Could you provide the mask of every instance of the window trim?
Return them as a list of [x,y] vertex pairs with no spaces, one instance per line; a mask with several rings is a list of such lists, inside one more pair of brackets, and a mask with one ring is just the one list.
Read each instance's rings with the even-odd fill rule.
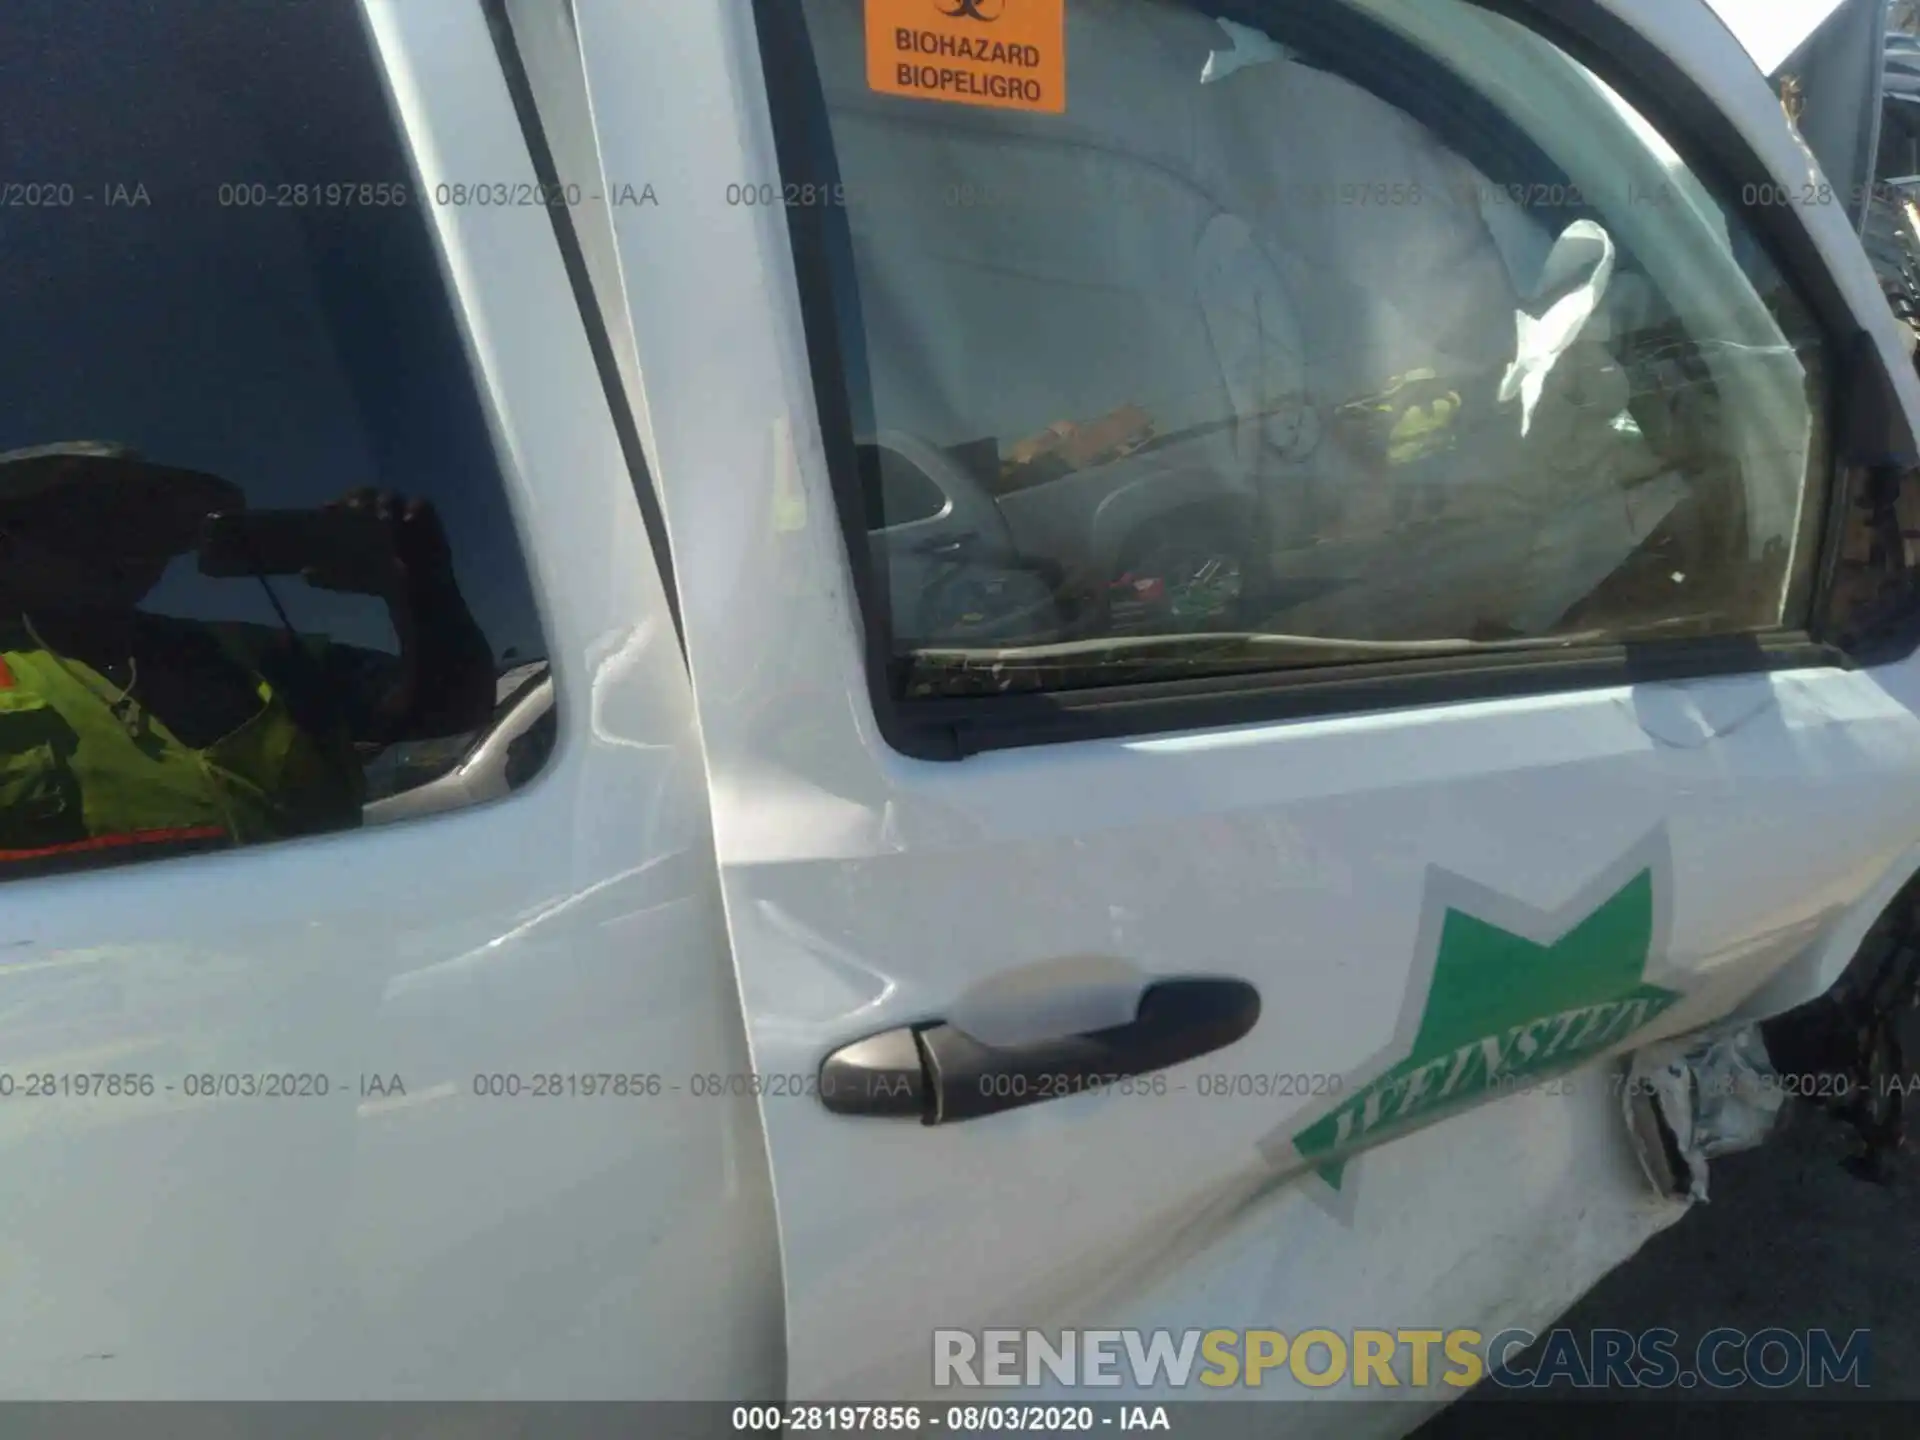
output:
[[[646,531],[684,667],[688,665],[685,627],[664,509],[619,368],[605,310],[595,290],[591,266],[570,205],[546,205],[555,238]],[[541,112],[536,86],[515,33],[508,0],[480,0],[495,54],[542,195],[566,195],[567,191]],[[584,83],[584,75],[569,75],[558,83]],[[571,0],[566,0],[571,23]]]
[[[1864,421],[1876,438],[1862,436],[1861,394],[1886,387],[1880,364],[1811,235],[1788,207],[1736,205],[1729,197],[1775,178],[1743,136],[1671,58],[1621,20],[1587,0],[1468,0],[1530,29],[1599,76],[1656,127],[1718,203],[1739,221],[1810,315],[1828,357],[1825,472],[1807,479],[1812,580],[1806,591],[1808,624],[1703,638],[1556,646],[1550,639],[1530,650],[1266,671],[1022,695],[906,700],[893,693],[885,546],[870,546],[847,374],[847,347],[864,345],[857,284],[837,292],[835,270],[852,272],[832,206],[791,207],[785,212],[825,457],[861,625],[868,695],[879,733],[891,748],[913,759],[952,761],[993,749],[1161,734],[1185,730],[1807,667],[1856,668],[1862,661],[1829,638],[1822,607],[1835,573],[1842,521],[1861,482],[1860,447],[1910,450],[1899,408]],[[779,170],[786,185],[836,186],[839,175],[817,63],[799,0],[754,0],[753,9]],[[1252,10],[1251,0],[1180,0],[1203,13]]]

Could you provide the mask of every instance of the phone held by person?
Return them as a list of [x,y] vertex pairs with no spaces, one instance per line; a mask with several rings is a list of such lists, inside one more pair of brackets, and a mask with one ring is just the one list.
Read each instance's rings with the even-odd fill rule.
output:
[[228,511],[209,515],[203,526],[197,561],[202,574],[217,578],[257,575],[294,575],[310,570],[351,569],[390,549],[390,525],[375,514],[353,510],[315,510]]

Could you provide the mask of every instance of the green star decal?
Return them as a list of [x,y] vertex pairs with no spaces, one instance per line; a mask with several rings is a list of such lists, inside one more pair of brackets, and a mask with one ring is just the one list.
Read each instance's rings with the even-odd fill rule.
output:
[[1292,1149],[1337,1191],[1348,1159],[1355,1153],[1473,1103],[1582,1062],[1647,1024],[1681,998],[1679,993],[1645,981],[1656,934],[1656,873],[1650,865],[1640,869],[1552,942],[1542,943],[1448,904],[1442,908],[1430,979],[1412,1042],[1404,1057],[1342,1094],[1329,1110],[1292,1136]]

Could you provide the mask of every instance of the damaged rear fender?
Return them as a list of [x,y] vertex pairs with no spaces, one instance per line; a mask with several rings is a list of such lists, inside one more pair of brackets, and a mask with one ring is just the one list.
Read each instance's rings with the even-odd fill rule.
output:
[[1920,844],[1902,853],[1873,886],[1829,923],[1818,939],[1785,965],[1733,1012],[1732,1019],[1759,1021],[1776,1016],[1826,996],[1852,964],[1872,930],[1897,903],[1905,903],[1907,889],[1920,883]]

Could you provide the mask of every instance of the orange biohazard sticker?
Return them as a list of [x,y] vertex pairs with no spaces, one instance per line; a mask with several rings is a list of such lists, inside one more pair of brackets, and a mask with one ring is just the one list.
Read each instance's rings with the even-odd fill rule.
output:
[[873,91],[926,100],[1053,113],[1065,112],[1065,0],[865,0],[868,83]]

